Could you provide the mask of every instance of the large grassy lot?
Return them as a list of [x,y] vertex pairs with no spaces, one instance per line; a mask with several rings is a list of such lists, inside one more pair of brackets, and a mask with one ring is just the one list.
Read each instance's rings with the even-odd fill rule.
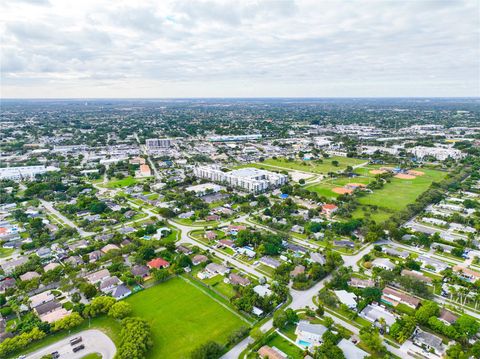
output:
[[172,358],[188,358],[191,350],[208,341],[212,340],[224,343],[229,335],[237,329],[248,324],[236,315],[215,301],[200,289],[180,278],[175,278],[138,293],[126,299],[132,306],[133,314],[146,319],[151,324],[154,346],[147,358],[163,359]]
[[406,208],[409,204],[414,203],[419,196],[428,189],[432,182],[437,182],[442,180],[448,174],[445,172],[422,168],[421,171],[425,173],[423,176],[418,176],[414,179],[408,180],[404,179],[392,178],[390,183],[387,183],[382,189],[376,190],[372,193],[358,199],[361,205],[353,214],[354,218],[359,218],[369,214],[372,219],[380,222],[386,220],[393,214]]
[[138,180],[132,177],[126,177],[122,179],[115,179],[110,181],[105,184],[105,187],[110,188],[119,188],[128,187],[137,183],[138,182],[140,182]]
[[[267,159],[263,162],[254,164],[243,165],[239,167],[251,167],[262,168],[268,170],[276,169],[279,170],[294,170],[313,173],[314,174],[326,174],[329,172],[335,172],[343,170],[348,166],[354,166],[366,162],[365,160],[360,159],[336,156],[333,156],[328,158],[324,158],[322,163],[319,163],[314,160],[303,161],[299,160],[289,161],[285,158],[273,159]],[[333,166],[332,161],[338,161],[338,166]]]

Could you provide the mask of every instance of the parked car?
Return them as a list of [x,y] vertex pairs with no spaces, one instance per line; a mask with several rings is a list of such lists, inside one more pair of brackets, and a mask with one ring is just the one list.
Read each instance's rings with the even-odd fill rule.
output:
[[85,347],[83,344],[79,346],[73,348],[73,351],[74,353],[84,349]]
[[76,337],[70,340],[71,347],[72,346],[73,346],[81,342],[82,342],[82,337]]

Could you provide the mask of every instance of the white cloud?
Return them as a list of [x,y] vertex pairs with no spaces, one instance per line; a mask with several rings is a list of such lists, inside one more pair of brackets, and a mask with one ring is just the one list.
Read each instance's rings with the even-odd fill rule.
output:
[[86,0],[73,2],[60,0],[40,1],[3,1],[0,10],[2,49],[2,97],[96,97],[313,96],[480,96],[479,2],[474,1],[419,0],[415,1],[392,0],[268,1],[143,1],[139,2]]

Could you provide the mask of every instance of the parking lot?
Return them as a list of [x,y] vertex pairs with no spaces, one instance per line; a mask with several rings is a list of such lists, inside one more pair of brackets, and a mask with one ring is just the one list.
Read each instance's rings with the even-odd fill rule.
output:
[[[43,356],[54,352],[58,352],[59,356],[58,358],[65,359],[79,359],[91,353],[99,353],[103,359],[111,359],[115,356],[116,350],[115,344],[112,341],[108,336],[99,330],[88,330],[72,335],[55,343],[27,355],[26,358],[31,359],[39,359]],[[82,337],[82,341],[74,346],[70,345],[70,340],[77,337]],[[73,352],[73,348],[84,344],[85,348],[75,353]]]

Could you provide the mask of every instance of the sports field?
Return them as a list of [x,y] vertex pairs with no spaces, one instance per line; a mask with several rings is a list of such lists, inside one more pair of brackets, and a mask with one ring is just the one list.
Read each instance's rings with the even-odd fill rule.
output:
[[176,278],[137,293],[126,299],[132,306],[134,315],[144,318],[151,324],[154,345],[148,357],[152,359],[175,358],[188,358],[191,351],[198,346],[210,340],[216,341],[224,344],[229,335],[237,329],[249,325],[236,315],[215,301],[200,289],[180,278]]
[[[422,168],[421,170],[425,174],[412,179],[408,179],[392,178],[390,183],[385,184],[383,188],[375,191],[363,197],[359,198],[360,207],[353,214],[354,218],[364,217],[369,213],[371,218],[378,222],[386,220],[393,214],[406,208],[409,204],[414,203],[417,198],[431,186],[432,182],[440,182],[447,174],[446,172]],[[371,206],[375,206],[379,209],[371,211],[376,207]]]
[[[366,160],[336,156],[322,159],[322,163],[318,163],[317,161],[313,160],[304,161],[300,160],[289,161],[285,158],[271,159],[267,159],[263,162],[254,164],[243,165],[239,167],[253,167],[274,170],[284,170],[289,171],[293,170],[313,173],[314,174],[326,174],[329,172],[335,172],[345,170],[349,166],[354,166],[366,162]],[[332,161],[338,161],[338,166],[333,166]]]

